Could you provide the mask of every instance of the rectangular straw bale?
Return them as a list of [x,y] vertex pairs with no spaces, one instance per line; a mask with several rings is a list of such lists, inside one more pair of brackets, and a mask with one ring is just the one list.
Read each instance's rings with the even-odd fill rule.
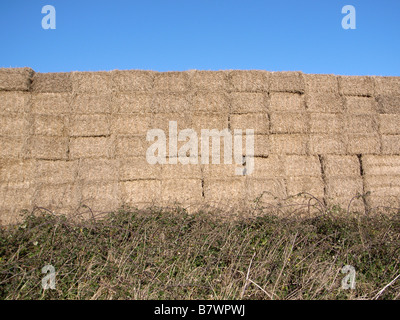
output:
[[394,155],[399,155],[400,153],[400,135],[382,135],[382,152],[383,154]]
[[133,180],[154,179],[159,179],[161,176],[162,165],[158,164],[151,165],[147,161],[145,156],[140,156],[138,157],[130,157],[126,158],[118,159],[118,172],[119,170],[118,179],[121,181]]
[[366,155],[362,157],[363,164],[363,168],[366,175],[383,175],[396,176],[400,176],[400,156],[392,156],[370,155]]
[[269,88],[270,92],[285,92],[300,93],[304,93],[305,89],[305,86],[302,72],[272,72],[268,74],[269,78]]
[[[150,129],[160,129],[164,132],[166,137],[169,137],[169,128],[170,122],[176,122],[177,126],[177,131],[178,135],[181,130],[188,129],[192,128],[192,115],[184,113],[157,113],[152,116],[151,122]],[[196,132],[197,135],[200,136],[200,132]]]
[[351,177],[328,177],[326,180],[326,187],[327,197],[332,199],[341,198],[346,198],[349,202],[352,198],[358,194],[363,194],[363,182],[361,177],[357,178],[353,176]]
[[75,115],[71,116],[70,123],[69,132],[70,136],[76,137],[79,136],[102,136],[110,134],[110,116],[102,114],[94,114],[88,115],[83,114],[79,115]]
[[289,155],[284,158],[285,171],[285,175],[289,177],[301,176],[305,176],[320,177],[321,175],[321,168],[319,160],[317,156],[290,155]]
[[118,180],[118,164],[117,160],[113,159],[83,159],[79,161],[78,170],[78,174],[77,176],[80,181],[87,182],[109,182]]
[[373,115],[361,114],[346,114],[343,118],[344,120],[343,131],[348,133],[371,134],[378,134],[378,117]]
[[234,202],[239,201],[244,201],[247,197],[246,179],[239,178],[235,178],[217,179],[204,179],[204,194],[206,202],[209,204],[217,206],[218,205],[228,205]]
[[35,160],[12,160],[6,159],[8,160],[2,159],[4,160],[0,160],[0,181],[9,183],[20,182],[31,182],[35,178],[36,162]]
[[196,91],[191,97],[191,111],[194,112],[220,113],[225,113],[229,112],[229,106],[228,97],[226,93],[220,92],[222,93],[216,92],[212,93],[210,92],[206,92]]
[[98,158],[103,157],[110,158],[113,152],[113,145],[110,137],[77,137],[75,138],[71,138],[70,143],[70,159],[89,158]]
[[298,112],[305,111],[305,105],[303,96],[299,94],[295,93],[280,92],[270,93],[269,110],[274,111],[289,111]]
[[347,154],[379,154],[381,145],[380,138],[378,134],[350,134],[345,137],[347,146]]
[[312,112],[336,113],[340,113],[344,111],[344,103],[343,99],[340,95],[336,93],[326,92],[321,93],[320,91],[315,93],[307,94],[305,99],[308,110]]
[[370,193],[367,198],[368,205],[374,208],[374,207],[381,206],[398,208],[400,204],[399,198],[400,190],[400,185],[398,176],[366,176],[365,181],[365,187],[366,191]]
[[[26,209],[30,210],[32,207],[32,202],[35,190],[29,183],[23,184],[17,184],[15,185],[7,183],[0,183],[0,211],[7,210],[13,210],[17,209],[21,210]],[[20,212],[17,213],[20,214]]]
[[153,100],[153,95],[148,92],[138,92],[126,93],[116,92],[112,97],[111,106],[112,104],[112,111],[115,113],[148,113],[153,112],[152,104]]
[[148,91],[152,90],[153,86],[154,77],[157,73],[153,71],[131,70],[115,70],[111,72],[112,83],[113,85],[113,90],[116,92],[127,92],[144,91]]
[[87,93],[96,94],[94,93],[101,94],[110,94],[112,90],[111,73],[102,71],[95,72],[71,72],[70,76],[72,84],[72,89],[74,93]]
[[312,95],[316,93],[322,93],[339,94],[339,87],[337,78],[335,75],[325,74],[304,74],[303,76],[305,81],[305,85],[306,91]]
[[372,97],[375,92],[375,86],[373,78],[368,76],[338,76],[339,86],[339,92],[344,95],[361,96]]
[[230,128],[232,131],[236,129],[241,129],[243,135],[247,129],[253,129],[255,134],[269,134],[269,121],[267,113],[249,113],[247,114],[234,114],[230,115]]
[[254,157],[254,170],[250,177],[255,178],[266,178],[281,177],[285,177],[285,167],[284,156],[276,155],[270,155],[267,157]]
[[138,203],[146,203],[150,204],[153,202],[159,202],[161,198],[161,180],[137,180],[135,181],[127,181],[119,183],[121,192],[121,200],[122,204],[126,204],[134,206],[137,206]]
[[64,114],[69,114],[71,111],[71,95],[68,93],[33,93],[32,96],[32,113],[39,114],[59,115]]
[[243,166],[239,164],[236,164],[233,159],[232,164],[224,164],[222,160],[220,164],[213,164],[210,160],[210,164],[201,165],[202,169],[201,175],[206,179],[224,179],[232,177],[239,177],[236,173],[236,168],[243,168]]
[[24,137],[20,137],[0,136],[0,158],[5,159],[11,159],[22,158],[24,155],[24,145],[25,139]]
[[273,112],[270,114],[271,122],[271,133],[305,133],[309,132],[310,122],[310,114],[305,112]]
[[379,113],[386,114],[400,114],[400,94],[398,95],[381,95],[377,96],[376,101],[377,99],[378,109]]
[[43,115],[37,114],[33,116],[33,135],[61,136],[64,135],[66,131],[66,126],[68,123],[68,119],[66,116],[50,115]]
[[36,177],[36,182],[42,184],[54,184],[73,183],[77,180],[78,166],[78,161],[59,161],[41,160],[37,160]]
[[379,95],[395,95],[399,96],[400,94],[400,77],[380,77],[376,76],[378,77],[373,77],[375,82],[375,86],[376,94]]
[[119,187],[117,182],[112,182],[108,183],[96,183],[84,184],[82,187],[82,204],[90,207],[94,211],[109,211],[116,210],[121,204]]
[[21,115],[11,114],[9,115],[0,115],[0,135],[3,136],[24,136],[28,134],[29,132],[29,121],[27,116],[25,115]]
[[64,137],[42,136],[32,136],[28,146],[30,156],[33,158],[47,160],[66,160],[68,157],[68,138]]
[[360,176],[361,174],[359,158],[355,155],[327,155],[323,157],[324,161],[324,172],[327,177],[339,177]]
[[0,91],[29,91],[31,83],[31,80],[34,74],[34,70],[24,67],[26,68],[0,68]]
[[26,92],[18,92],[4,91],[0,91],[0,114],[17,113],[22,113],[29,112],[31,107],[31,100],[30,93]]
[[230,112],[240,114],[243,113],[255,113],[266,112],[268,107],[268,97],[266,93],[254,92],[234,92],[229,95],[230,99],[230,105],[231,103]]
[[201,131],[202,129],[213,130],[211,129],[223,130],[228,128],[228,114],[211,114],[204,113],[200,114],[194,114],[192,117],[192,125],[193,129],[197,132],[198,136],[201,136]]
[[269,88],[269,73],[265,71],[261,70],[234,70],[229,73],[231,88],[232,91],[247,92],[268,92]]
[[174,164],[175,163],[169,164],[169,163],[162,165],[161,172],[161,177],[164,182],[164,180],[173,179],[200,179],[202,178],[202,174],[200,165],[190,164],[181,164],[178,160],[178,163]]
[[190,88],[193,90],[219,91],[224,91],[229,88],[228,83],[228,79],[229,71],[202,71],[192,70],[188,72],[189,78]]
[[49,93],[72,92],[72,88],[71,73],[37,73],[33,76],[32,83],[32,91],[34,92]]
[[321,200],[324,196],[324,185],[323,181],[321,177],[296,176],[291,176],[287,178],[287,190],[288,196],[293,196],[297,195],[301,193],[308,193],[317,198]]
[[377,114],[378,112],[378,107],[375,98],[369,97],[351,96],[347,96],[349,97],[345,97],[345,110],[350,113],[353,114]]
[[155,73],[154,78],[154,90],[156,91],[177,92],[186,92],[189,88],[189,76],[187,72],[163,72],[159,73]]
[[245,136],[243,134],[242,141],[243,155],[252,156],[268,156],[272,151],[272,143],[269,135],[254,135],[254,150],[253,154],[248,154],[247,150],[248,148],[245,142],[246,140]]
[[80,114],[103,113],[111,113],[111,94],[104,94],[98,93],[100,94],[78,94],[73,96],[71,100],[71,113]]
[[270,153],[273,154],[300,154],[298,155],[306,154],[308,150],[308,142],[309,138],[307,135],[297,134],[273,134],[269,136],[270,138]]
[[202,200],[202,181],[199,179],[170,179],[166,180],[161,180],[161,189],[162,199],[165,204],[170,205],[174,204],[176,202],[181,203],[185,205]]
[[151,108],[151,112],[156,113],[179,113],[191,111],[190,106],[191,102],[190,101],[190,97],[185,93],[174,92],[170,93],[154,93]]
[[325,113],[310,113],[310,133],[318,133],[335,134],[342,133],[342,126],[343,120],[341,114]]
[[246,198],[252,202],[258,198],[264,203],[273,205],[277,199],[277,201],[287,198],[287,189],[286,182],[284,178],[267,178],[263,179],[257,178],[249,178],[246,182]]
[[127,157],[138,156],[142,157],[146,155],[146,149],[154,142],[147,142],[145,138],[140,136],[120,136],[122,137],[117,137],[116,142],[116,148],[115,152],[117,157]]
[[112,122],[111,126],[112,128],[112,132],[118,135],[139,135],[146,136],[148,130],[152,128],[152,120],[150,115],[146,114],[117,114],[112,117]]
[[379,117],[379,123],[380,133],[383,134],[400,134],[400,114],[380,114]]
[[80,202],[81,198],[80,189],[78,185],[65,183],[63,184],[43,184],[39,185],[33,201],[32,200],[33,204],[39,207],[43,207],[49,210],[57,211],[57,213],[61,213],[59,209],[64,209],[66,212],[71,213],[78,209]]
[[346,154],[346,147],[345,140],[341,134],[312,134],[310,137],[309,142],[310,154],[316,155],[323,154]]

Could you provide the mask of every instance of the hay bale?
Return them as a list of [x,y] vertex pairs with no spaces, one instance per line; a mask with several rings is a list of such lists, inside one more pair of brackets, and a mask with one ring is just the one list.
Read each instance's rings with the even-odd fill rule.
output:
[[357,178],[353,176],[351,177],[328,177],[326,180],[326,190],[327,198],[332,199],[343,199],[349,202],[352,198],[358,194],[363,194],[363,181],[361,177]]
[[140,156],[138,157],[134,157],[124,158],[118,159],[118,177],[119,181],[137,180],[156,179],[161,177],[161,164],[150,165],[144,156]]
[[26,136],[29,132],[30,123],[28,118],[27,115],[23,114],[21,115],[11,114],[9,115],[0,115],[0,135],[3,136],[11,136],[15,137]]
[[186,205],[200,201],[203,199],[202,194],[203,193],[202,186],[202,181],[199,179],[169,179],[161,181],[161,194],[163,203],[167,205],[172,205],[176,203],[179,203],[185,206]]
[[187,94],[183,93],[156,93],[153,97],[151,107],[151,112],[156,113],[174,113],[172,112],[178,113],[187,112],[191,111],[191,105],[190,98]]
[[78,172],[78,179],[84,183],[91,182],[105,182],[118,181],[118,164],[117,160],[111,159],[83,159],[79,161]]
[[234,114],[230,115],[230,128],[232,132],[236,129],[241,129],[244,135],[247,129],[253,129],[255,134],[269,134],[269,121],[267,113],[250,113],[248,114]]
[[[197,112],[218,113],[229,113],[229,105],[228,98],[227,94],[215,92],[215,93],[196,91],[191,97],[191,106],[190,111],[197,113]],[[177,112],[181,112],[184,110],[180,110]]]
[[19,113],[26,113],[30,111],[30,100],[31,102],[30,94],[26,92],[14,92],[0,91],[0,114]]
[[63,92],[70,93],[72,92],[72,88],[71,73],[36,73],[32,79],[32,91],[37,93],[41,92],[42,93],[59,93]]
[[245,201],[247,197],[247,193],[246,180],[242,177],[235,177],[237,178],[215,179],[204,179],[204,196],[205,200],[208,204],[215,205],[220,205],[224,206],[233,203],[238,202]]
[[14,137],[0,136],[0,159],[11,159],[24,158],[25,154],[24,150],[25,142],[25,138],[23,137]]
[[400,134],[400,125],[399,127],[400,121],[400,114],[380,114],[379,117],[379,123],[380,133],[383,134]]
[[37,114],[59,115],[68,114],[71,112],[71,95],[67,93],[32,93],[32,113]]
[[[270,155],[272,151],[271,146],[271,141],[270,136],[266,135],[254,135],[254,150],[253,154],[247,154],[247,152],[245,142],[242,142],[243,151],[242,154],[248,156],[256,156],[254,157],[262,156],[266,156]],[[278,142],[275,143],[278,144]]]
[[126,92],[145,91],[149,91],[153,89],[154,76],[158,73],[153,71],[131,70],[125,70],[121,71],[119,70],[115,70],[111,72],[112,86],[114,92]]
[[359,160],[356,155],[327,155],[323,157],[324,161],[324,172],[326,177],[350,177],[348,176],[359,177],[360,175],[360,165]]
[[285,111],[300,112],[305,111],[305,105],[303,96],[299,94],[295,93],[287,93],[278,92],[272,93],[270,95],[269,105],[268,109],[271,111]]
[[310,113],[301,112],[303,113],[295,112],[273,112],[270,114],[271,122],[271,133],[305,133],[309,132],[310,122]]
[[259,178],[285,177],[285,166],[284,157],[279,155],[271,155],[266,158],[264,157],[254,157],[254,170],[250,177]]
[[246,182],[246,192],[245,197],[251,202],[255,201],[256,199],[263,204],[268,205],[275,205],[283,199],[287,198],[287,189],[286,182],[284,178],[269,178],[261,179],[256,177],[254,178],[249,178]]
[[377,114],[378,112],[378,106],[375,99],[370,97],[350,96],[344,98],[344,104],[346,112],[353,114]]
[[230,83],[230,88],[232,91],[245,92],[268,92],[269,88],[269,73],[265,71],[259,70],[252,70],[248,71],[240,70],[234,70],[229,73]]
[[305,86],[302,72],[272,72],[268,74],[269,78],[269,92],[283,92],[300,93],[304,93],[305,89]]
[[[73,137],[98,136],[104,136],[110,134],[110,116],[102,114],[92,114],[90,115],[72,115],[71,117],[69,129],[69,135]],[[128,125],[125,122],[124,125]]]
[[86,184],[82,185],[82,193],[81,204],[90,207],[94,211],[109,211],[114,210],[120,207],[121,205],[119,186],[117,182],[112,182],[108,183],[96,183]]
[[378,109],[379,113],[384,114],[400,114],[400,95],[380,95],[378,96],[377,96],[376,100],[378,104]]
[[110,158],[113,153],[113,147],[112,143],[111,138],[105,137],[78,137],[74,138],[71,138],[70,143],[70,159],[91,158],[102,158],[100,157]]
[[399,96],[400,94],[400,78],[398,77],[372,77],[374,78],[375,86],[375,90],[377,95],[395,95]]
[[213,130],[211,129],[223,130],[228,128],[228,114],[217,114],[199,113],[201,114],[196,114],[192,115],[192,127],[196,132],[198,136],[201,136],[201,130],[204,129]]
[[[317,198],[321,200],[324,196],[324,185],[323,181],[321,177],[296,176],[291,176],[286,179],[287,187],[287,192],[288,196],[295,196],[301,193],[308,193]],[[309,201],[306,198],[304,202]]]
[[342,97],[338,94],[329,92],[325,93],[315,92],[317,93],[306,94],[305,98],[307,109],[312,112],[335,113],[342,113],[344,110],[344,102]]
[[368,76],[339,76],[338,78],[339,86],[339,90],[340,94],[347,95],[359,96],[372,97],[375,92],[375,84],[373,78]]
[[68,138],[63,137],[43,136],[32,136],[29,142],[28,149],[29,154],[31,158],[46,160],[64,160],[68,159]]
[[347,151],[348,154],[379,154],[381,146],[380,137],[378,134],[349,134],[344,138],[346,139]]
[[400,176],[400,156],[365,155],[362,158],[365,175],[372,176],[379,175]]
[[382,135],[382,154],[389,155],[399,155],[400,153],[400,135]]
[[244,114],[249,113],[259,113],[266,112],[268,107],[268,95],[263,93],[236,92],[234,92],[229,95],[230,99],[231,109],[230,107],[231,113],[239,114],[244,113]]
[[127,181],[119,183],[121,192],[121,200],[122,204],[130,205],[135,207],[139,204],[147,204],[156,203],[160,202],[161,196],[161,181],[157,180],[137,180],[135,181]]
[[[293,154],[303,155],[308,153],[308,146],[309,136],[300,134],[273,134],[269,136],[270,146],[269,150],[271,154],[277,154],[281,155],[286,154],[288,155]],[[257,147],[257,142],[256,145]],[[257,148],[256,151],[257,153]]]
[[0,91],[30,91],[31,80],[35,72],[30,68],[0,68]]
[[17,183],[32,183],[33,179],[35,178],[36,162],[35,160],[12,160],[6,159],[8,160],[0,160],[0,182],[8,183],[12,184]]
[[223,162],[220,164],[212,164],[210,160],[210,164],[201,165],[202,170],[201,175],[206,179],[221,180],[233,177],[239,177],[236,173],[236,168],[240,168],[243,167],[239,164],[235,164],[234,160],[233,162],[232,160],[232,164],[224,164]]
[[310,94],[320,93],[324,93],[339,94],[339,86],[337,77],[335,75],[325,74],[327,75],[321,74],[304,74],[303,76],[305,83],[306,92]]
[[62,161],[42,160],[38,160],[37,163],[36,173],[36,177],[35,182],[41,184],[71,184],[76,182],[78,171],[78,161]]
[[315,177],[321,177],[321,168],[319,160],[317,156],[292,155],[288,155],[284,158],[285,174],[288,177],[304,176]]
[[70,77],[72,84],[72,92],[78,94],[82,93],[101,94],[110,94],[112,90],[111,73],[109,72],[96,72],[71,72]]
[[57,212],[57,214],[70,214],[74,212],[79,208],[81,197],[81,191],[79,185],[67,184],[42,184],[44,185],[39,185],[33,201],[31,202],[34,206],[43,207],[49,210]]
[[192,70],[188,71],[189,79],[190,86],[191,90],[219,91],[226,91],[229,87],[228,83],[228,79],[229,71],[202,71]]
[[112,118],[112,122],[111,126],[112,128],[112,132],[118,135],[139,135],[146,136],[148,130],[152,128],[152,120],[150,115],[146,114],[134,114],[130,115],[126,114],[115,114]]
[[373,115],[359,114],[351,114],[353,115],[346,114],[343,118],[344,122],[343,125],[343,129],[345,133],[368,134],[378,134],[378,117]]
[[17,183],[18,184],[4,183],[0,183],[0,199],[3,199],[0,203],[0,211],[11,211],[20,214],[20,210],[32,208],[32,202],[34,195],[35,190],[31,184],[27,183],[23,184]]
[[115,153],[116,157],[141,157],[146,154],[147,147],[151,145],[151,142],[146,142],[145,137],[135,136],[121,136],[116,139]]
[[314,155],[327,154],[346,154],[346,148],[345,139],[339,134],[311,134],[309,140],[309,144],[310,154]]
[[68,120],[65,116],[61,116],[45,115],[35,114],[37,115],[33,115],[33,135],[59,136],[63,136],[66,132],[66,125],[68,124]]
[[335,134],[342,133],[342,128],[343,118],[341,114],[327,113],[310,113],[310,133],[316,133]]
[[164,180],[175,179],[201,179],[202,177],[202,173],[200,165],[182,164],[178,161],[178,163],[174,164],[169,164],[169,163],[162,165],[161,172],[161,177],[164,182]]
[[163,72],[159,73],[154,73],[154,84],[153,88],[156,92],[160,91],[164,91],[169,93],[174,92],[186,92],[189,88],[189,76],[187,72]]
[[70,109],[71,109],[71,113],[78,114],[83,114],[102,113],[111,114],[111,94],[77,94],[72,97]]
[[152,104],[153,102],[153,94],[146,92],[136,92],[128,93],[116,92],[112,97],[111,106],[112,104],[112,112],[117,113],[149,113],[153,112]]

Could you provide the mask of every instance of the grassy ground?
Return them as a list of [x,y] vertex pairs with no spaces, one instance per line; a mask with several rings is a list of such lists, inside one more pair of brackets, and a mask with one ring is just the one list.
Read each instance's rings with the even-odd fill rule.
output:
[[[351,217],[335,216],[327,214],[312,218],[282,218],[266,215],[252,219],[241,218],[234,221],[219,220],[209,212],[189,215],[182,209],[152,209],[144,210],[125,210],[109,215],[103,219],[78,222],[43,212],[39,215],[28,215],[23,223],[0,230],[0,299],[400,299],[400,264],[400,214]],[[56,289],[42,290],[43,267],[49,264],[55,267],[56,273]],[[345,264],[355,267],[355,289],[342,289],[342,280],[347,275],[340,271]]]

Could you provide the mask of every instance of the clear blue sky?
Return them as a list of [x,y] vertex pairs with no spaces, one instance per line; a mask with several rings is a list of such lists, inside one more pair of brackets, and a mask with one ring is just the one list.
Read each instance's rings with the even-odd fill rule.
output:
[[[163,71],[199,69],[205,70],[248,69],[262,69],[272,71],[298,70],[307,73],[328,73],[348,75],[391,75],[400,76],[400,0],[256,0],[144,0],[140,1],[116,0],[112,1],[72,0],[2,0],[0,6],[0,67],[19,67],[28,66],[39,72],[88,71],[123,69],[141,69]],[[352,4],[356,9],[356,30],[344,30],[341,25],[343,5]],[[56,8],[56,30],[42,30],[42,7],[48,4]]]

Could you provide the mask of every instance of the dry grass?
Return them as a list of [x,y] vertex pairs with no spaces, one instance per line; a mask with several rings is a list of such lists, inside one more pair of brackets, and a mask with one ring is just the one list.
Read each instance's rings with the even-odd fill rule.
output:
[[[311,218],[278,217],[266,214],[256,218],[241,218],[229,222],[221,220],[212,211],[189,214],[183,209],[152,208],[145,210],[137,210],[126,208],[98,219],[78,221],[50,214],[43,210],[37,210],[34,215],[27,215],[23,223],[0,230],[0,299],[375,299],[400,299],[399,273],[400,223],[400,213],[381,215],[339,215],[332,209],[322,215]],[[43,276],[40,269],[47,264],[54,265],[56,272],[56,290],[42,290],[41,283]],[[356,290],[345,290],[341,288],[342,275],[341,268],[345,265],[352,265],[356,270]]]

